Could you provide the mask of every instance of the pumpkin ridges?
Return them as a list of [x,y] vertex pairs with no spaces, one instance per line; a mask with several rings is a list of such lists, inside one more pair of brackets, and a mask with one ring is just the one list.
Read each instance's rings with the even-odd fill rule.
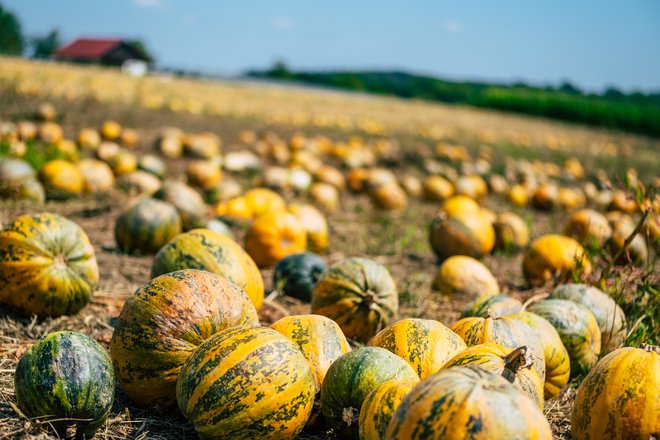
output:
[[400,403],[416,384],[416,381],[394,380],[386,381],[367,395],[361,407],[358,421],[359,431],[359,436],[361,440],[377,440],[384,439],[386,430],[394,412]]

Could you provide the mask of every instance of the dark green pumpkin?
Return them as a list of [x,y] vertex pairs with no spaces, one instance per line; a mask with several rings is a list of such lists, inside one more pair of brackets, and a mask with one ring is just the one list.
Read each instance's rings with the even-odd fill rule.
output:
[[378,347],[363,347],[345,354],[335,361],[328,370],[321,388],[321,408],[323,416],[328,423],[342,439],[357,439],[359,434],[358,429],[359,412],[368,394],[382,384],[393,379],[419,381],[418,376],[407,362],[385,349]]
[[470,317],[482,317],[490,309],[492,316],[502,316],[518,312],[522,310],[522,303],[514,298],[504,294],[497,295],[479,298],[473,302],[469,308],[461,315],[461,318]]
[[288,256],[279,261],[275,267],[273,278],[273,286],[278,290],[286,295],[294,297],[306,302],[311,301],[311,293],[322,274],[326,272],[327,266],[324,260],[319,256],[310,252],[303,252]]
[[[42,420],[60,420],[49,423],[54,427],[61,438],[65,438],[67,424],[77,424],[77,437],[91,438],[96,430],[104,423],[112,407],[115,388],[115,377],[111,361],[104,349],[91,338],[83,334],[67,331],[62,331],[48,334],[27,350],[20,360],[14,377],[16,398],[18,406],[27,417]],[[78,419],[78,421],[65,421],[61,419]]]
[[123,251],[132,253],[138,251],[145,253],[155,253],[173,238],[181,233],[181,221],[177,210],[169,203],[150,198],[138,202],[123,212],[117,220],[115,227],[115,236],[118,247]]

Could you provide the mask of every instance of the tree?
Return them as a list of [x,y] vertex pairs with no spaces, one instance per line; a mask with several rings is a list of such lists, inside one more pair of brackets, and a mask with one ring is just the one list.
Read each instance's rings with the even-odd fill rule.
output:
[[61,40],[59,30],[55,29],[44,36],[36,36],[31,38],[30,43],[33,48],[33,52],[32,56],[35,58],[50,58],[53,53],[61,46]]
[[155,58],[151,53],[146,47],[145,43],[139,39],[136,39],[128,42],[128,44],[134,48],[144,59],[147,63],[151,64],[155,64]]
[[24,40],[20,23],[14,14],[0,6],[0,54],[11,55],[18,55],[22,54],[24,45]]

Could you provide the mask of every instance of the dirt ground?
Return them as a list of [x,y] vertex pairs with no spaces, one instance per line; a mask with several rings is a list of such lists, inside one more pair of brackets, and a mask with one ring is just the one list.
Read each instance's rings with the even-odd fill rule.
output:
[[[18,215],[46,211],[59,213],[77,222],[86,232],[94,246],[100,270],[100,282],[91,303],[75,316],[38,320],[18,317],[0,308],[0,438],[52,438],[46,426],[29,422],[16,407],[13,392],[13,372],[22,353],[39,338],[51,331],[69,329],[90,335],[107,348],[112,334],[114,320],[118,315],[127,296],[149,280],[152,256],[129,256],[117,251],[113,233],[115,221],[128,201],[126,194],[114,191],[107,195],[66,202],[49,202],[41,206],[0,202],[0,222],[6,223]],[[451,300],[432,293],[429,285],[439,265],[428,244],[428,223],[438,205],[413,199],[403,212],[392,213],[375,210],[366,197],[343,193],[340,211],[328,214],[331,242],[330,250],[326,257],[329,264],[350,256],[357,255],[372,258],[388,267],[397,283],[401,300],[401,316],[433,318],[451,326],[468,304],[468,300]],[[153,152],[153,142],[163,126],[175,126],[188,131],[210,130],[220,135],[225,144],[224,152],[239,148],[235,142],[240,130],[249,128],[259,132],[270,128],[285,138],[295,131],[309,131],[297,127],[268,125],[261,121],[178,114],[162,110],[147,111],[122,105],[102,105],[92,101],[54,102],[60,111],[60,121],[69,137],[84,126],[98,126],[103,120],[114,119],[127,126],[138,128],[141,138],[137,152]],[[98,433],[98,439],[136,438],[173,439],[197,438],[187,421],[137,409],[118,391],[111,416]],[[487,256],[484,261],[496,276],[503,291],[524,300],[551,288],[525,289],[521,268],[522,254],[499,254]],[[570,439],[570,409],[575,390],[570,386],[560,397],[546,402],[545,412],[552,425],[555,438]],[[309,313],[310,306],[290,298],[279,297],[268,299],[261,313],[261,320],[266,325],[288,313]],[[0,119],[19,119],[31,115],[40,99],[0,94]],[[531,222],[533,238],[545,232],[558,231],[565,218],[565,213],[538,214],[526,209],[519,213]],[[496,211],[512,209],[503,199],[491,196],[485,204]],[[168,160],[169,171],[176,177],[184,169],[185,160]],[[333,438],[330,432],[302,434],[301,438]],[[233,228],[237,241],[242,242],[245,227],[238,225]],[[267,289],[271,287],[271,271],[265,270],[263,274]],[[235,178],[247,186],[250,180],[237,174]],[[285,193],[288,200],[301,198]],[[414,139],[402,139],[413,146]],[[334,138],[346,136],[333,133]]]

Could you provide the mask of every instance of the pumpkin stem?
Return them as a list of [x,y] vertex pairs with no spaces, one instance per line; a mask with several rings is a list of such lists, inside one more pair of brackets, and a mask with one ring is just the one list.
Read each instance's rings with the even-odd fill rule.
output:
[[63,269],[67,267],[67,259],[66,255],[62,254],[58,254],[54,256],[53,261],[53,265],[59,268]]
[[497,318],[497,314],[490,308],[488,308],[484,314],[484,318],[487,319],[495,319]]
[[[507,355],[503,357],[505,368],[503,375],[512,382],[517,372],[524,368],[530,368],[533,363],[533,359],[526,346],[522,346],[517,348]],[[514,375],[510,378],[508,377],[507,370]]]
[[531,297],[526,301],[524,302],[522,306],[521,311],[522,312],[526,311],[527,307],[539,301],[546,299],[549,295],[549,293],[542,293]]

